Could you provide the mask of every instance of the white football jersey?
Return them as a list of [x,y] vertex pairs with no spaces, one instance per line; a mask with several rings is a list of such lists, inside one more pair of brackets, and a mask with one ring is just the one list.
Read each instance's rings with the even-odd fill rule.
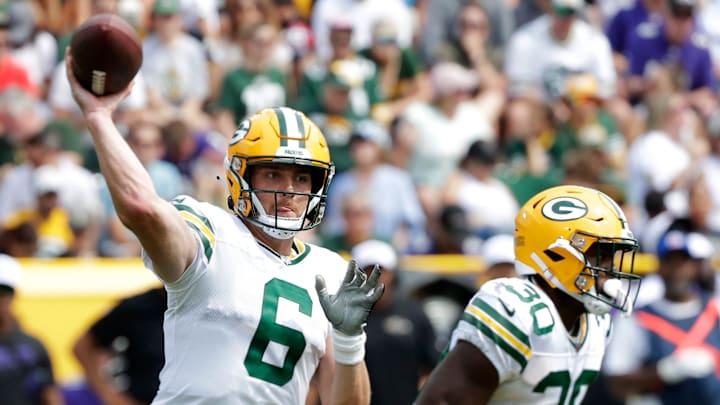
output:
[[609,315],[601,316],[586,314],[581,318],[582,324],[577,338],[570,336],[563,324],[554,304],[542,289],[528,280],[516,278],[503,278],[486,282],[468,304],[457,327],[453,332],[450,348],[454,347],[460,339],[466,341],[480,349],[498,370],[499,385],[489,402],[493,404],[580,404],[587,390],[587,385],[594,381],[599,373],[606,345],[610,337],[611,323]]
[[[326,349],[326,343],[331,327],[323,312],[314,287],[316,274],[323,274],[330,293],[337,292],[348,263],[340,256],[326,249],[296,241],[294,247],[295,255],[288,259],[282,258],[256,241],[242,221],[232,214],[208,203],[201,203],[187,196],[181,196],[172,201],[198,239],[198,253],[193,263],[176,282],[166,283],[168,294],[168,308],[164,320],[165,365],[160,375],[160,387],[153,404],[213,404],[304,404],[310,382]],[[152,269],[152,262],[144,255],[146,265]]]

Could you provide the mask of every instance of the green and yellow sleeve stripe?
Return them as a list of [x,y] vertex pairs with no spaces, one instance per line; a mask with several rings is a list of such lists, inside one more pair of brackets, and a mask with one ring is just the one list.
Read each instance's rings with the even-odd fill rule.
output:
[[518,362],[523,370],[532,356],[532,352],[528,335],[521,330],[488,304],[479,298],[475,298],[466,308],[462,319],[477,328],[510,356]]
[[184,219],[186,223],[199,237],[202,243],[205,257],[209,261],[212,257],[215,241],[214,229],[211,223],[207,218],[191,207],[176,201],[172,201],[173,205]]

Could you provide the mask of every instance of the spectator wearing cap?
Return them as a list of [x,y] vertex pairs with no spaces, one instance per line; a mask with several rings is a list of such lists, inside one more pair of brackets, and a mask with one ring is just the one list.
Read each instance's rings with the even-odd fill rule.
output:
[[398,293],[399,271],[399,262],[397,252],[390,244],[376,240],[369,240],[355,246],[351,252],[351,257],[368,276],[376,264],[383,271],[379,281],[385,285],[385,293],[375,305],[366,325],[367,338],[366,351],[366,362],[372,388],[371,404],[379,405],[411,404],[416,397],[419,389],[437,361],[439,353],[435,346],[435,336],[433,328],[420,303],[414,302]]
[[357,50],[369,47],[371,42],[373,25],[380,20],[390,20],[397,28],[397,37],[398,43],[402,48],[412,46],[413,34],[413,22],[411,10],[404,0],[366,0],[362,1],[350,0],[319,0],[314,2],[311,18],[311,23],[316,41],[316,52],[321,61],[326,61],[332,58],[331,44],[329,32],[333,30],[333,26],[340,18],[344,19],[353,32],[351,47]]
[[12,55],[12,34],[13,22],[10,14],[9,5],[5,4],[0,7],[0,92],[12,87],[20,87],[24,92],[36,95],[40,95],[37,86],[33,83],[29,71]]
[[380,123],[370,120],[363,120],[356,124],[350,142],[350,154],[354,164],[352,169],[338,175],[330,186],[323,230],[328,235],[342,234],[345,230],[345,222],[342,218],[341,204],[346,195],[358,192],[367,194],[370,200],[373,212],[373,234],[381,239],[391,241],[403,252],[423,252],[427,249],[425,231],[426,219],[419,202],[417,194],[409,174],[401,169],[384,162],[384,155],[390,148],[390,138],[386,128]]
[[500,233],[489,238],[483,241],[479,252],[485,266],[484,270],[478,275],[477,288],[486,282],[498,278],[517,277],[520,275],[515,267],[514,242],[514,238],[511,234],[505,233]]
[[371,107],[377,104],[383,100],[380,94],[375,68],[372,62],[366,59],[358,57],[333,61],[327,68],[316,63],[309,67],[306,71],[301,82],[300,99],[295,101],[296,107],[307,113],[323,132],[327,140],[338,174],[350,168],[351,162],[347,154],[350,139],[355,123],[361,120],[370,118]]
[[472,142],[480,139],[495,143],[496,136],[492,114],[494,109],[487,108],[479,97],[477,76],[471,71],[458,64],[450,62],[443,62],[434,66],[430,73],[434,94],[433,102],[427,103],[419,102],[410,104],[402,116],[402,120],[410,124],[415,132],[415,142],[409,164],[409,171],[418,190],[422,204],[427,216],[434,216],[438,214],[440,203],[438,193],[449,177],[455,170]]
[[222,82],[218,104],[221,110],[217,117],[218,125],[223,133],[228,135],[233,133],[241,121],[264,108],[285,105],[287,100],[285,88],[286,84],[286,74],[269,63],[272,51],[277,40],[277,31],[270,23],[258,23],[241,29],[240,39],[244,57],[240,66],[226,74]]
[[[332,51],[329,60],[315,59],[307,64],[299,83],[298,98],[292,102],[295,107],[309,114],[315,114],[311,117],[323,130],[326,123],[331,126],[339,126],[333,122],[352,121],[370,117],[374,107],[386,100],[380,88],[377,68],[374,62],[358,55],[351,45],[351,39],[354,35],[353,26],[344,16],[333,21],[330,27],[329,36]],[[335,131],[331,129],[331,133],[324,132],[330,144],[343,145],[349,140],[350,126],[345,125],[345,131]]]
[[718,321],[718,302],[713,290],[704,288],[703,279],[710,259],[715,253],[710,241],[699,233],[674,230],[666,233],[660,240],[657,251],[660,264],[658,272],[664,286],[664,292],[662,297],[636,310],[631,317],[617,317],[614,324],[613,335],[606,353],[603,372],[607,374],[608,387],[618,396],[632,401],[651,400],[665,404],[680,404],[689,403],[716,404],[720,397],[720,380],[717,374],[720,345],[720,327]]
[[0,370],[0,389],[3,404],[24,404],[63,405],[64,401],[54,379],[50,358],[46,349],[41,341],[23,331],[12,309],[12,304],[23,273],[18,262],[13,258],[4,254],[0,254],[0,356],[3,360],[3,366]]
[[449,177],[441,192],[443,205],[457,205],[463,208],[467,214],[470,228],[475,235],[484,239],[497,233],[513,232],[515,218],[519,207],[512,193],[506,185],[492,175],[499,156],[499,149],[492,143],[487,141],[479,140],[472,143],[460,163],[457,171]]
[[59,195],[62,179],[58,177],[54,166],[46,165],[36,169],[34,175],[34,189],[36,200],[32,207],[22,208],[10,214],[4,225],[5,229],[16,229],[22,224],[29,224],[33,226],[37,235],[37,249],[32,256],[39,257],[58,257],[70,255],[74,248],[75,237],[71,227],[68,213],[59,205]]
[[38,27],[36,13],[31,2],[25,1],[12,1],[8,5],[11,21],[10,38],[13,48],[13,55],[19,63],[27,69],[32,82],[40,91],[43,96],[46,92],[48,84],[57,61],[57,41],[52,34]]
[[[584,164],[593,166],[587,176],[583,173],[574,173],[579,180],[587,179],[587,186],[596,188],[602,184],[622,191],[624,185],[622,181],[627,147],[625,137],[619,131],[615,120],[607,108],[608,102],[600,96],[597,78],[587,73],[568,75],[558,104],[567,111],[566,117],[557,117],[553,143],[549,150],[552,161],[558,168],[567,169],[570,154],[578,155]],[[570,174],[565,170],[566,178]]]
[[561,100],[568,110],[567,119],[560,122],[556,130],[556,139],[551,149],[555,161],[559,163],[567,152],[571,150],[585,148],[597,148],[602,150],[615,165],[615,167],[619,167],[624,157],[626,145],[623,136],[618,131],[615,121],[605,108],[604,100],[599,93],[598,81],[595,77],[587,73],[569,75],[565,82],[561,96]]
[[529,97],[544,100],[551,100],[560,95],[565,77],[568,73],[589,72],[597,78],[599,85],[599,92],[602,97],[609,97],[615,94],[616,78],[610,46],[605,35],[578,17],[584,7],[584,0],[551,0],[550,12],[519,28],[510,38],[505,59],[505,73],[509,79],[510,95],[516,97]]
[[477,254],[477,238],[473,236],[469,223],[467,212],[461,207],[457,205],[446,205],[441,207],[438,216],[430,221],[430,227],[432,245],[429,254]]
[[195,129],[206,129],[211,127],[211,119],[202,109],[209,96],[210,88],[208,65],[205,49],[200,41],[186,32],[183,25],[180,0],[155,0],[152,12],[152,32],[143,40],[143,63],[141,69],[149,90],[149,103],[151,108],[164,119],[162,125],[175,119],[183,119]]
[[60,206],[68,213],[76,244],[75,254],[86,256],[95,254],[97,239],[97,228],[102,217],[102,210],[97,181],[90,172],[79,165],[60,149],[61,142],[59,133],[50,127],[47,127],[24,142],[26,161],[10,170],[0,183],[0,222],[6,221],[12,213],[22,209],[36,208],[38,200],[35,187],[36,181],[36,170],[42,166],[53,166],[52,175],[59,183],[58,195]]
[[675,91],[684,93],[688,96],[690,103],[704,113],[708,113],[713,110],[716,104],[713,92],[717,90],[717,84],[713,69],[713,64],[706,38],[695,29],[695,17],[697,5],[695,0],[668,0],[662,28],[653,33],[638,33],[631,36],[626,53],[629,63],[629,72],[631,76],[628,82],[629,95],[637,100],[650,93],[661,91]]

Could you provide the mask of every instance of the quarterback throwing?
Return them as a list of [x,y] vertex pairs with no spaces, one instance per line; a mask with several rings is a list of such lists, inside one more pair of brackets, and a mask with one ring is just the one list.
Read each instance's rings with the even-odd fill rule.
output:
[[[311,379],[315,378],[322,403],[369,404],[369,381],[364,362],[365,333],[362,329],[370,310],[383,291],[377,267],[369,277],[334,252],[296,240],[295,233],[318,226],[323,217],[326,195],[334,170],[323,134],[304,114],[288,108],[266,109],[243,121],[230,140],[225,164],[229,211],[182,195],[168,203],[157,195],[148,174],[121,136],[110,117],[118,104],[130,91],[131,85],[120,93],[100,98],[83,89],[69,73],[73,94],[84,114],[119,218],[141,240],[144,261],[163,281],[168,294],[168,307],[164,321],[165,365],[160,375],[160,387],[153,404],[304,404]],[[65,55],[68,68],[72,62],[69,50]]]

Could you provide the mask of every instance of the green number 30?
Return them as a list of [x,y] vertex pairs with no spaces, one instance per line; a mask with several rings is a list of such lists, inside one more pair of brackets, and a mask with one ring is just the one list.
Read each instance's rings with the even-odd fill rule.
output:
[[[261,318],[257,329],[251,341],[247,355],[244,362],[247,371],[250,376],[281,386],[292,380],[295,367],[306,347],[306,341],[302,332],[277,323],[276,319],[279,297],[298,303],[299,312],[311,317],[313,303],[311,298],[306,290],[286,281],[278,279],[273,279],[265,284]],[[268,346],[271,341],[286,346],[288,349],[282,367],[267,363],[263,361],[263,356]]]
[[560,371],[552,372],[540,381],[533,391],[534,392],[541,393],[550,387],[557,387],[561,388],[561,395],[558,404],[560,405],[564,405],[567,395],[572,387],[572,394],[568,405],[574,405],[582,387],[591,383],[595,380],[599,373],[597,370],[583,370],[577,380],[573,384],[569,371]]

